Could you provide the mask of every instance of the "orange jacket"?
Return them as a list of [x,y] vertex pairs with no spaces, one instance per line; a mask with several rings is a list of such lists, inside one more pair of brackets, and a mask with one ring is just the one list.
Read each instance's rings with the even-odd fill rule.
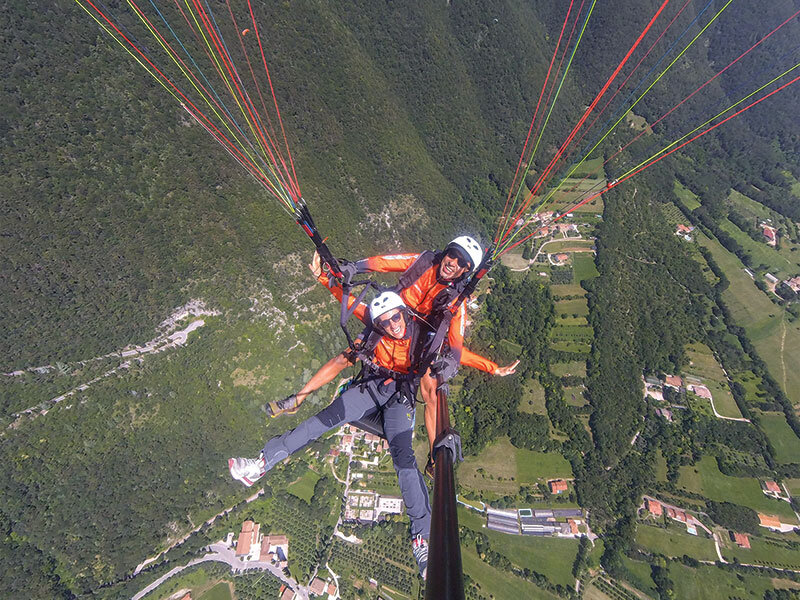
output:
[[[400,291],[400,295],[409,307],[422,315],[428,315],[432,313],[434,300],[440,292],[450,286],[438,281],[438,266],[434,265],[425,271],[411,286]],[[412,254],[387,255],[371,257],[358,262],[359,271],[368,272],[405,272],[421,255],[413,252]],[[465,302],[462,302],[452,320],[448,332],[448,344],[458,357],[463,348],[466,319],[466,313]]]
[[[463,346],[463,320],[464,307],[462,302],[459,312],[461,319],[459,323],[461,345],[460,363],[493,374],[498,367],[496,363],[472,352]],[[398,362],[398,364],[403,362],[397,353],[399,347],[391,347],[385,344],[380,358],[378,350],[384,341],[390,339],[385,335],[376,349],[375,361],[382,366],[403,372],[408,372],[408,365],[405,371],[399,368],[391,367],[380,360],[386,360],[392,363]],[[317,280],[326,287],[340,303],[343,298],[343,291],[336,281],[330,279],[324,271]],[[353,314],[365,324],[369,324],[368,307],[362,303],[355,307]],[[453,333],[458,316],[456,314],[450,327],[449,338]],[[410,360],[408,356],[409,349],[405,347],[405,360],[410,366]],[[352,307],[355,300],[351,295],[348,302],[348,308]],[[398,343],[403,340],[393,340]]]

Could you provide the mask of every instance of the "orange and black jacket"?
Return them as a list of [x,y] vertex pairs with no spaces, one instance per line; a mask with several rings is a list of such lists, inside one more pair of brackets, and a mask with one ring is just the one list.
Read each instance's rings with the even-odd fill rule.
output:
[[[411,309],[424,316],[431,315],[440,304],[440,300],[453,292],[455,282],[440,282],[438,276],[440,258],[430,259],[436,255],[430,252],[375,256],[355,262],[358,273],[375,272],[406,272],[418,261],[423,261],[427,258],[430,265],[414,281],[408,281],[398,292]],[[466,302],[461,302],[453,316],[448,333],[448,344],[454,354],[462,364],[469,364],[460,359],[463,348],[466,320]],[[470,353],[471,356],[496,366],[492,361]],[[483,370],[489,370],[479,366]]]
[[[383,336],[375,348],[374,362],[388,369],[404,373],[409,373],[413,359],[410,340],[396,340],[388,336]],[[459,360],[461,364],[475,368],[493,374],[498,367],[496,363],[472,352],[463,346],[463,325],[464,317],[463,304],[459,312],[460,320],[456,325],[457,314],[454,318],[450,328],[450,336],[456,327],[460,328],[460,355]],[[336,280],[332,280],[323,272],[317,280],[328,289],[340,303],[343,298],[343,290]],[[365,324],[369,324],[368,307],[362,303],[355,307],[353,314]],[[352,308],[355,298],[349,297],[348,308]],[[408,305],[414,309],[413,301]],[[408,302],[402,292],[399,294]]]

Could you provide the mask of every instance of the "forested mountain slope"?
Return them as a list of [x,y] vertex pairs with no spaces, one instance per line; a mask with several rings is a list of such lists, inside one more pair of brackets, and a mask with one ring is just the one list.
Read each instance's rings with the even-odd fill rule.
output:
[[[120,580],[144,559],[200,522],[243,498],[223,469],[226,456],[257,449],[267,429],[259,405],[290,390],[342,344],[328,296],[315,289],[304,268],[312,247],[293,221],[71,0],[35,4],[11,0],[0,6],[2,73],[0,80],[0,254],[0,373],[60,363],[63,372],[0,380],[2,555],[17,566],[40,596],[119,592],[102,586]],[[533,0],[402,2],[296,0],[258,3],[258,18],[303,193],[334,253],[352,258],[379,251],[436,247],[459,233],[476,232],[487,242],[503,206],[567,3]],[[601,275],[590,292],[604,322],[594,324],[604,341],[594,347],[589,378],[592,438],[582,429],[564,448],[577,468],[578,487],[608,530],[636,500],[628,479],[649,469],[639,456],[617,460],[641,422],[640,371],[672,368],[684,361],[681,345],[708,317],[702,298],[708,292],[655,207],[671,195],[674,177],[709,199],[738,187],[792,220],[800,217],[786,172],[800,179],[800,130],[798,89],[793,88],[652,169],[634,202],[628,195],[637,180],[611,193],[597,257]],[[659,5],[656,1],[618,0],[598,4],[547,130],[534,168],[541,170]],[[634,112],[652,122],[756,40],[789,13],[790,5],[737,2]],[[194,298],[220,313],[176,353],[164,353],[103,380],[68,406],[8,430],[14,414],[82,383],[80,362],[150,340],[173,309]],[[797,24],[716,81],[607,170],[612,177],[743,96],[789,60],[799,31]],[[707,3],[693,0],[678,25],[684,28]],[[600,146],[607,156],[631,134],[624,130]],[[110,10],[126,13],[126,3],[109,2]],[[645,69],[667,48],[659,46]],[[648,234],[628,243],[643,228]]]

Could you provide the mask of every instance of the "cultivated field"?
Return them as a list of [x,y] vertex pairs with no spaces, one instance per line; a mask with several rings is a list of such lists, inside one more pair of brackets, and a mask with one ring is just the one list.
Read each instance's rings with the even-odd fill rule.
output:
[[524,598],[534,600],[557,600],[558,597],[512,574],[504,572],[489,565],[480,559],[473,546],[469,548],[462,548],[462,559],[464,572],[469,574],[470,578],[479,584],[482,594],[493,597],[497,600],[511,600]]
[[638,524],[636,531],[635,541],[650,551],[673,557],[677,557],[686,554],[698,560],[717,560],[713,539],[692,535],[675,527],[665,529],[648,525]]
[[728,572],[712,566],[702,566],[696,569],[687,567],[677,562],[672,562],[669,566],[669,574],[675,585],[675,598],[687,600],[730,599],[737,598],[762,599],[765,592],[773,587],[769,578]]
[[775,412],[764,412],[759,415],[760,424],[770,441],[776,452],[776,460],[780,463],[794,463],[800,461],[800,440],[791,428],[787,422],[784,414]]
[[767,295],[758,289],[751,278],[743,271],[744,267],[737,257],[726,250],[716,241],[699,234],[697,241],[710,250],[714,258],[730,281],[730,286],[723,294],[723,298],[737,323],[743,327],[772,374],[794,405],[800,403],[800,322],[789,323],[783,308],[772,303]]
[[727,476],[720,472],[715,458],[711,456],[704,456],[696,465],[680,467],[680,477],[677,485],[692,492],[701,494],[710,499],[721,502],[725,501],[747,506],[757,511],[767,514],[780,516],[783,522],[796,523],[797,519],[789,504],[785,502],[766,497],[762,492],[759,482],[756,478],[748,478]]
[[699,342],[687,345],[687,355],[690,362],[685,371],[687,375],[692,375],[701,379],[711,392],[717,412],[723,416],[739,418],[742,416],[730,390],[725,374],[708,346]]

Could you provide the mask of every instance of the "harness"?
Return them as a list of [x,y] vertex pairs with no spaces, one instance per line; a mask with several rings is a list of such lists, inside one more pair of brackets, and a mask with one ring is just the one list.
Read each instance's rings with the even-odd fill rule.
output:
[[[393,289],[398,293],[413,286],[414,283],[423,276],[423,274],[433,267],[438,268],[445,253],[441,252],[424,251],[410,267],[402,274],[398,280],[398,284]],[[468,283],[469,278],[463,276],[457,281],[452,283],[439,291],[433,301],[433,307],[432,314],[437,312],[451,303],[459,296]]]
[[[492,267],[494,247],[486,249],[483,260],[471,278],[463,277],[456,282],[440,291],[434,299],[432,310],[426,323],[432,333],[425,344],[417,371],[423,375],[439,355],[447,335],[452,320],[457,313],[463,301],[473,294],[480,281]],[[431,267],[439,264],[444,256],[444,252],[436,253],[426,250],[401,276],[395,290],[399,292],[410,287]]]
[[[377,364],[373,359],[375,349],[384,335],[372,325],[368,325],[359,337],[363,341],[349,352],[350,357],[359,359],[362,364],[361,370],[352,380],[350,385],[359,385],[368,392],[376,407],[376,412],[350,423],[380,437],[386,438],[383,415],[385,409],[392,402],[406,403],[409,409],[413,409],[416,402],[416,387],[415,382],[418,377],[418,369],[413,369],[406,374]],[[413,316],[407,323],[407,328],[410,328],[409,357],[412,366],[419,363],[417,356],[419,356],[422,328]],[[368,383],[381,382],[392,379],[396,386],[395,391],[386,403],[381,404]]]

